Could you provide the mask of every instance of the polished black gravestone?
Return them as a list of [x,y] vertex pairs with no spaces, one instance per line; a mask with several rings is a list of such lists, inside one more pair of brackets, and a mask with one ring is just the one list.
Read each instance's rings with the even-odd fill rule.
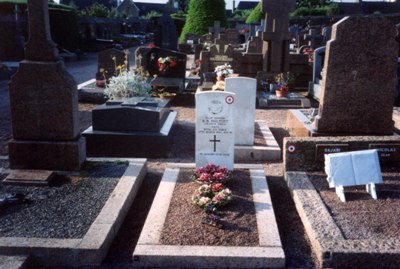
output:
[[169,100],[149,97],[135,97],[122,101],[110,101],[96,108],[92,111],[93,121],[93,125],[84,131],[82,135],[86,138],[87,150],[87,156],[96,157],[166,157],[168,153],[171,137],[171,129],[177,114],[175,111],[169,109]]

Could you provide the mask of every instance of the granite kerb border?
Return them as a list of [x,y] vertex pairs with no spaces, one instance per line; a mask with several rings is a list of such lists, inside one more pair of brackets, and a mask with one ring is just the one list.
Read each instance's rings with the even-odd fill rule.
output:
[[255,122],[259,127],[266,145],[267,146],[255,146],[235,145],[234,150],[235,162],[250,161],[262,161],[277,160],[281,159],[281,149],[277,141],[273,135],[269,127],[265,121],[261,120],[256,120]]
[[352,240],[344,238],[342,233],[334,221],[324,203],[305,172],[296,171],[292,172],[285,172],[285,178],[299,214],[320,265],[324,268],[361,268],[365,269],[372,268],[396,268],[400,262],[400,240],[396,239]]
[[90,161],[128,161],[129,165],[122,176],[98,215],[83,238],[71,239],[41,238],[5,237],[0,237],[0,255],[30,255],[41,264],[44,266],[66,266],[70,267],[89,266],[97,266],[101,264],[129,209],[147,172],[147,159],[119,158],[86,158]]
[[259,247],[192,246],[185,246],[163,245],[160,241],[161,234],[175,186],[181,168],[193,168],[196,166],[192,163],[168,163],[140,236],[133,254],[134,265],[141,267],[162,267],[185,268],[214,268],[218,267],[239,268],[260,268],[285,267],[285,258],[281,243],[264,170],[262,165],[252,164],[243,164],[235,165],[234,168],[239,169],[249,169],[252,181],[253,195],[256,211],[257,224],[259,235]]

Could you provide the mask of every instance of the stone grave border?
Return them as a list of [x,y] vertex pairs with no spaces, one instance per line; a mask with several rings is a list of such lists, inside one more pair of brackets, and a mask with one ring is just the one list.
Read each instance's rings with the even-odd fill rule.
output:
[[83,238],[73,239],[41,238],[9,237],[0,237],[0,255],[28,255],[32,256],[44,266],[65,266],[69,267],[90,266],[99,266],[106,255],[110,246],[118,231],[134,199],[147,172],[147,159],[119,158],[87,158],[88,161],[129,161],[129,165],[98,215]]
[[234,145],[234,158],[235,162],[257,161],[261,161],[280,160],[281,158],[281,149],[266,122],[261,120],[256,120],[255,122],[259,127],[261,131],[266,144],[266,146],[254,146]]
[[329,213],[318,193],[309,179],[305,172],[285,172],[285,178],[299,214],[311,243],[313,250],[316,255],[321,267],[338,268],[393,268],[393,266],[400,263],[400,239],[389,239],[355,240],[345,239],[340,230]]
[[164,245],[160,243],[160,237],[167,214],[172,196],[179,173],[180,168],[195,168],[194,163],[169,163],[167,166],[137,244],[133,254],[134,264],[140,267],[203,268],[266,268],[278,267],[280,268],[285,266],[285,258],[278,230],[263,166],[262,165],[246,164],[233,165],[237,169],[249,169],[252,182],[253,194],[253,198],[255,205],[258,231],[259,235],[259,246],[255,247],[211,246],[188,246]]
[[266,108],[309,108],[311,107],[311,103],[309,98],[308,97],[296,92],[289,92],[289,97],[277,98],[275,94],[268,92],[258,91],[257,94],[258,103],[258,107],[263,109]]

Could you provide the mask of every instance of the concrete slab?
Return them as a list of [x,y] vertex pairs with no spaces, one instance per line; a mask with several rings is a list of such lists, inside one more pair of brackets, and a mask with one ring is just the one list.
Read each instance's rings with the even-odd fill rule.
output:
[[335,223],[324,203],[315,189],[305,172],[294,171],[285,173],[285,177],[297,209],[311,243],[313,250],[322,268],[350,268],[354,269],[359,268],[367,269],[384,268],[397,268],[400,263],[400,240],[397,238],[390,239],[354,240],[345,239],[337,225]]
[[270,129],[265,121],[256,121],[255,124],[257,124],[262,133],[263,138],[265,142],[266,146],[245,146],[235,145],[234,150],[234,155],[235,162],[243,162],[260,161],[281,160],[281,149],[278,144]]
[[[261,165],[252,166],[256,169],[249,168],[252,182],[253,198],[256,210],[256,215],[259,238],[260,245],[255,247],[233,246],[184,246],[162,245],[160,239],[162,230],[167,214],[170,202],[179,173],[180,168],[196,167],[194,164],[175,164],[168,164],[149,213],[137,244],[133,254],[134,266],[145,267],[201,268],[273,268],[285,266],[285,258],[280,239],[268,187],[263,169]],[[240,165],[234,168],[245,167]],[[248,168],[253,165],[247,165]]]
[[9,174],[3,181],[4,184],[21,185],[36,185],[40,186],[47,185],[50,183],[53,178],[55,174],[53,171],[43,170],[23,170],[17,169],[15,170],[9,170]]
[[[147,159],[127,159],[129,164],[124,174],[119,181],[117,185],[99,214],[83,238],[76,239],[35,238],[0,237],[0,255],[29,255],[34,257],[34,259],[44,266],[61,267],[97,266],[101,264],[128,211],[147,172]],[[93,161],[126,161],[122,158],[102,158],[98,159],[94,158],[89,159]]]
[[27,268],[27,265],[29,261],[29,257],[27,256],[0,256],[0,268],[9,269],[23,269]]

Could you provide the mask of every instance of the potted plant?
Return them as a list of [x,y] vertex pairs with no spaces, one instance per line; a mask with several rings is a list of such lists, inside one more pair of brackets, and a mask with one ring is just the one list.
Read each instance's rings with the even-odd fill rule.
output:
[[289,92],[290,87],[293,87],[295,76],[289,72],[285,72],[287,73],[280,73],[275,76],[276,88],[275,92],[277,97],[287,97]]
[[226,64],[218,66],[217,66],[214,71],[216,73],[218,81],[225,80],[225,78],[233,74],[233,70],[231,66],[232,65]]

